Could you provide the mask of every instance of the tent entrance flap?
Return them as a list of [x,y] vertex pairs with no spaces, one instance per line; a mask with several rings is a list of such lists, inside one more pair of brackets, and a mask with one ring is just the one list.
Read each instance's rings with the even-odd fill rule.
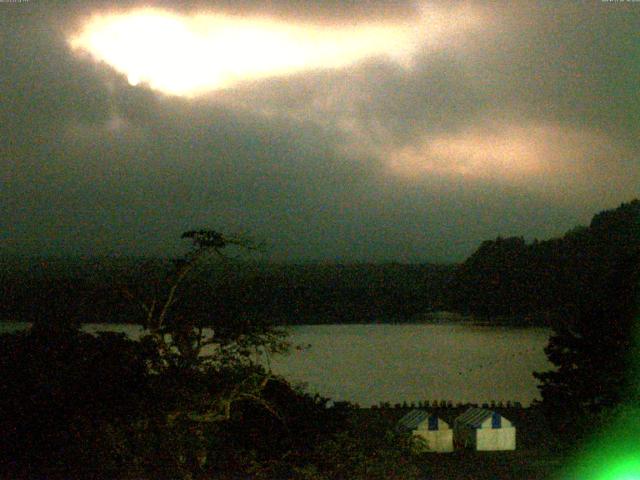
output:
[[497,412],[493,412],[492,417],[492,427],[493,429],[497,429],[501,428],[501,416]]

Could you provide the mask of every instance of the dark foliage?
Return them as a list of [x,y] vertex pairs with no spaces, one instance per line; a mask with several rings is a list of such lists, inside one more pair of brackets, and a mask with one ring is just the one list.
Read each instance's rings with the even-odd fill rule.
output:
[[454,309],[480,316],[517,315],[531,310],[530,287],[532,283],[529,279],[531,268],[529,249],[521,237],[503,238],[499,237],[494,241],[485,241],[460,267],[450,285],[449,294],[449,303]]
[[[193,240],[193,249],[184,256],[154,271],[138,291],[125,281],[117,283],[136,308],[128,319],[144,328],[142,337],[136,342],[116,334],[89,335],[78,329],[87,312],[75,307],[91,302],[78,300],[86,291],[69,286],[53,292],[63,294],[43,306],[31,330],[0,336],[1,411],[0,478],[101,478],[135,479],[256,478],[389,478],[385,472],[410,474],[411,469],[395,466],[395,459],[404,457],[409,450],[389,437],[380,451],[371,451],[371,440],[349,423],[350,407],[327,408],[327,400],[292,388],[284,379],[276,377],[256,360],[259,355],[285,350],[284,332],[269,323],[241,315],[231,317],[232,321],[221,320],[216,309],[187,299],[202,296],[212,284],[195,281],[210,255],[226,260],[226,246],[253,248],[242,239],[223,237],[214,231],[189,231],[182,237]],[[330,458],[336,451],[348,452],[338,470]],[[359,475],[359,471],[382,472],[380,476]],[[75,306],[65,311],[65,302]],[[205,331],[203,325],[215,326]]]
[[148,356],[141,345],[114,333],[103,333],[97,336],[82,333],[73,328],[53,328],[50,323],[47,329],[37,325],[30,331],[0,336],[0,425],[0,463],[5,478],[61,478],[92,477],[97,464],[103,475],[118,473],[129,460],[124,449],[133,423],[148,409],[151,389],[145,361]]
[[635,200],[615,210],[603,212],[595,216],[589,227],[576,227],[560,238],[526,244],[522,237],[501,238],[491,241],[486,241],[458,268],[449,284],[447,302],[450,308],[479,316],[514,316],[552,323],[556,319],[576,318],[576,312],[590,309],[599,302],[603,308],[610,301],[613,288],[622,289],[622,294],[627,296],[637,264],[637,254],[640,237],[637,217],[640,201]]
[[309,395],[292,387],[283,379],[271,378],[260,393],[260,402],[248,397],[233,404],[230,417],[219,421],[202,421],[178,412],[200,412],[202,399],[238,382],[234,375],[246,380],[246,374],[236,368],[202,372],[170,369],[160,374],[151,374],[147,366],[155,361],[156,353],[142,342],[131,341],[118,334],[104,333],[94,336],[70,327],[54,328],[49,324],[23,332],[0,336],[0,370],[3,380],[0,392],[0,429],[0,477],[16,479],[101,479],[105,478],[166,479],[192,478],[255,479],[413,478],[416,473],[408,443],[395,437],[383,427],[364,424],[358,420],[358,411],[347,404],[328,408],[327,399]]
[[595,415],[622,402],[640,401],[637,388],[637,338],[640,315],[640,200],[621,205],[617,210],[603,212],[595,216],[589,228],[571,240],[579,246],[581,254],[574,264],[580,275],[580,283],[574,284],[575,298],[565,305],[562,322],[557,321],[546,352],[549,358],[557,367],[556,371],[535,374],[542,383],[540,387],[544,404],[552,415],[556,412],[558,429],[568,434],[587,433]]
[[[201,267],[199,276],[184,281],[181,298],[182,307],[221,326],[251,318],[251,322],[275,321],[281,324],[396,322],[409,321],[414,315],[442,308],[444,287],[453,270],[453,266],[388,264],[378,265],[265,265],[246,262],[220,263],[213,262]],[[16,259],[0,258],[0,320],[33,322],[44,316],[110,323],[129,323],[138,314],[139,306],[134,300],[123,295],[123,289],[135,293],[136,298],[152,296],[155,288],[176,266],[174,262],[158,259],[114,258],[76,259]]]

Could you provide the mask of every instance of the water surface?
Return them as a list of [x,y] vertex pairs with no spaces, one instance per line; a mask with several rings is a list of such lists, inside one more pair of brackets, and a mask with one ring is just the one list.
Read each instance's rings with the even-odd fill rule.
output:
[[[550,332],[548,328],[501,326],[481,326],[468,323],[456,324],[443,324],[308,325],[291,327],[290,339],[294,345],[310,346],[301,350],[293,349],[288,355],[272,357],[270,364],[275,372],[294,382],[307,384],[308,390],[336,400],[347,400],[367,406],[384,401],[393,403],[444,400],[467,402],[518,401],[526,405],[539,396],[532,372],[549,370],[551,366],[544,353]],[[140,336],[141,329],[133,325],[90,324],[84,327],[85,331],[96,332],[102,330],[125,332],[133,338]],[[18,328],[26,328],[27,324],[0,324],[0,331],[9,331]]]
[[551,367],[543,351],[551,334],[548,328],[523,328],[500,326],[476,326],[469,324],[376,324],[372,325],[322,325],[293,327],[291,336],[292,342],[312,346],[301,351],[294,351],[287,356],[273,359],[273,370],[292,380],[308,383],[309,389],[336,400],[349,400],[366,406],[384,401],[393,403],[405,401],[450,400],[454,402],[519,401],[526,404],[539,397],[532,371],[548,371]]

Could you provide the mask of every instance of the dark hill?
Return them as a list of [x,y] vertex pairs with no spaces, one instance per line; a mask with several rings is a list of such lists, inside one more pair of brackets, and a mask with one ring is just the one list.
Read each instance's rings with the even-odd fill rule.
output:
[[[440,305],[444,287],[454,267],[428,264],[262,264],[261,263],[212,264],[201,271],[195,280],[185,285],[181,292],[183,306],[194,315],[216,316],[218,320],[237,317],[270,319],[282,324],[406,321],[416,314],[432,311]],[[132,322],[140,313],[140,308],[127,293],[132,293],[134,298],[147,298],[171,267],[170,260],[155,258],[5,258],[1,259],[0,284],[0,317],[4,320],[34,321],[40,318],[57,318],[61,321],[102,322]]]

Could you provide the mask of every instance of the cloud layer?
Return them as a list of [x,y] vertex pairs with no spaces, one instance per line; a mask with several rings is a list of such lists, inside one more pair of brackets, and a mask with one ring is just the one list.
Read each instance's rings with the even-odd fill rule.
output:
[[[251,79],[193,98],[165,95],[143,85],[132,86],[125,75],[70,48],[68,41],[96,13],[129,11],[140,3],[105,2],[0,4],[0,28],[4,33],[0,80],[0,165],[3,250],[27,253],[171,253],[182,229],[209,225],[224,230],[244,230],[272,244],[271,257],[277,260],[323,259],[342,260],[460,260],[486,238],[516,234],[541,238],[557,235],[602,209],[640,195],[640,102],[636,82],[640,75],[640,45],[636,40],[640,7],[631,3],[556,4],[538,3],[470,4],[453,8],[444,3],[354,2],[346,9],[341,2],[282,2],[207,3],[207,11],[228,15],[261,15],[294,25],[325,26],[414,22],[430,11],[433,19],[451,9],[460,24],[438,42],[421,41],[407,66],[381,54],[342,65]],[[184,15],[203,12],[203,3],[160,2],[152,5]]]

